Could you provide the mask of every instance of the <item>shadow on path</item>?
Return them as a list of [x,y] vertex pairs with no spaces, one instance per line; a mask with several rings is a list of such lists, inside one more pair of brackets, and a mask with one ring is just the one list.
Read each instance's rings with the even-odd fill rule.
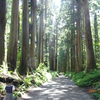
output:
[[96,100],[88,94],[88,89],[84,91],[84,89],[80,88],[76,85],[75,84],[72,80],[67,77],[63,76],[58,76],[60,77],[55,78],[51,81],[44,83],[41,87],[35,88],[31,88],[27,93],[22,96],[23,97],[17,100]]

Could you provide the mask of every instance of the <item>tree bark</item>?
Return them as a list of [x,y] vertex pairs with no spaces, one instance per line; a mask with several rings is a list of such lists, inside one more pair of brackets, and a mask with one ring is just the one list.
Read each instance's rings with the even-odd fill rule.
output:
[[72,11],[71,20],[72,24],[71,29],[71,40],[72,44],[71,49],[71,70],[74,71],[75,71],[75,27],[74,14],[75,13],[74,10],[74,6],[75,2],[72,0]]
[[54,68],[54,64],[53,55],[53,50],[54,52],[52,44],[52,39],[50,39],[49,42],[49,58],[50,70],[52,70],[53,72]]
[[38,1],[34,0],[31,0],[31,53],[30,51],[31,55],[30,53],[31,57],[31,68],[35,69],[35,41],[36,27],[36,2]]
[[58,45],[58,28],[56,24],[56,32],[55,45],[55,69],[57,72],[57,57]]
[[43,27],[43,0],[40,0],[41,7],[40,14],[39,27],[38,40],[38,49],[37,53],[38,51],[38,57],[37,55],[38,61],[38,65],[41,63],[43,63],[43,32],[44,34]]
[[40,27],[39,31],[41,35],[40,38],[40,63],[43,63],[43,32],[44,34],[43,27],[43,0],[40,0],[41,7],[40,18]]
[[20,68],[20,72],[18,72],[22,75],[26,75],[28,71],[28,59],[29,55],[28,57],[29,51],[29,28],[28,15],[28,0],[24,0],[23,3],[23,9],[22,22],[22,44],[21,55]]
[[79,72],[83,70],[82,63],[82,58],[81,45],[81,29],[80,31],[81,27],[80,25],[81,17],[81,1],[80,0],[76,0],[77,6],[77,67],[76,72]]
[[45,32],[45,41],[44,39],[45,47],[45,63],[47,67],[47,35],[46,31],[47,23],[46,24],[47,20],[47,0],[45,0],[45,26],[44,30]]
[[5,33],[6,19],[6,0],[0,0],[0,65],[2,65],[4,61],[5,49]]
[[83,6],[83,11],[84,25],[84,29],[85,31],[84,30],[85,34],[86,50],[86,54],[87,62],[87,66],[86,71],[88,72],[92,69],[96,68],[96,65],[94,57],[93,45],[92,40],[91,29],[90,22],[89,9],[88,4],[88,0],[82,0]]
[[[66,67],[67,65],[67,71],[70,71],[70,65],[69,58],[70,60],[69,54],[70,54],[69,50],[69,46],[68,46],[67,46],[67,51],[66,49],[67,55],[66,59],[67,57],[67,62]],[[67,32],[67,41],[68,45],[69,45],[70,42],[69,32],[68,34]]]
[[19,8],[19,0],[15,0],[17,1],[13,0],[12,7],[11,22],[10,35],[9,40],[8,53],[7,58],[8,66],[8,70],[13,71],[16,69],[17,63],[17,49],[18,35],[18,22]]
[[97,14],[95,12],[94,21],[94,25],[95,37],[95,57],[97,62],[99,58],[99,44],[98,46],[99,41],[98,30],[98,25],[97,18]]

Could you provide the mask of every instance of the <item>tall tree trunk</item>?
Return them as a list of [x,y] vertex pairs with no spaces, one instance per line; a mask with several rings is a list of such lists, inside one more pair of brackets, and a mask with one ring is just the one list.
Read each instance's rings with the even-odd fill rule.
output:
[[[45,63],[47,67],[47,35],[46,30],[45,31],[45,41],[44,39],[45,47]],[[47,22],[46,24],[47,20],[47,0],[45,0],[45,29],[46,29],[47,25]]]
[[94,25],[95,37],[95,57],[97,62],[99,58],[99,44],[98,46],[99,41],[98,30],[98,25],[97,18],[97,14],[95,12],[94,21]]
[[[69,59],[70,59],[69,54],[70,52],[69,51],[69,47],[68,45],[66,52],[67,52],[67,56],[66,59],[67,57],[67,62],[66,67],[67,65],[67,71],[70,71],[70,64]],[[69,33],[67,33],[67,42],[69,46],[70,40]]]
[[31,53],[30,51],[31,55],[31,66],[34,70],[35,68],[35,51],[34,53],[35,49],[35,41],[36,27],[36,2],[38,1],[34,0],[31,0]]
[[0,65],[2,65],[4,61],[5,49],[5,33],[6,19],[6,0],[0,0]]
[[44,33],[43,28],[43,0],[40,0],[41,7],[40,16],[39,28],[38,39],[38,57],[37,55],[38,61],[38,65],[41,63],[43,63],[43,31]]
[[20,74],[22,75],[26,75],[28,70],[28,60],[29,46],[29,28],[28,15],[28,0],[24,0],[23,3],[23,9],[22,22],[22,48],[21,51],[22,49],[21,54],[20,69]]
[[40,27],[39,31],[41,35],[40,38],[40,63],[43,63],[43,32],[44,34],[43,27],[43,0],[40,0],[41,7],[40,20]]
[[54,68],[54,64],[53,53],[54,50],[52,49],[54,49],[52,45],[52,40],[53,42],[52,37],[49,42],[49,58],[50,70],[52,70],[53,72]]
[[76,0],[77,4],[77,67],[76,71],[79,72],[83,70],[82,63],[82,58],[81,45],[81,33],[80,29],[81,29],[80,25],[81,15],[81,10],[80,12],[81,8],[81,1],[80,0]]
[[18,35],[18,22],[19,8],[19,0],[15,0],[17,1],[13,0],[12,7],[11,21],[11,25],[10,34],[9,40],[8,53],[7,58],[8,66],[8,70],[13,71],[16,69],[17,63],[17,49]]
[[55,45],[55,35],[53,33],[53,39],[52,43],[53,55],[53,69],[55,72],[56,67],[55,69],[55,48],[56,50]]
[[91,31],[90,20],[89,13],[88,0],[82,0],[83,6],[83,13],[84,23],[85,35],[86,49],[86,54],[87,62],[87,66],[86,71],[88,72],[92,69],[96,68],[96,65],[94,57],[93,47],[92,38]]
[[75,3],[74,0],[72,0],[72,13],[71,17],[72,15],[71,19],[72,23],[71,30],[71,40],[72,44],[71,51],[71,70],[74,71],[75,71],[75,26],[74,15],[75,11],[74,13],[74,7]]
[[56,31],[55,44],[55,69],[57,72],[57,56],[58,44],[58,28],[56,24]]

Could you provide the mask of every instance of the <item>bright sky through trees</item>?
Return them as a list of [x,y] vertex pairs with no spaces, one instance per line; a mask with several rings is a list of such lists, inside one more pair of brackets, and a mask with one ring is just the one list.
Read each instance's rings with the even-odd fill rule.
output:
[[54,4],[59,8],[60,8],[61,0],[54,0]]

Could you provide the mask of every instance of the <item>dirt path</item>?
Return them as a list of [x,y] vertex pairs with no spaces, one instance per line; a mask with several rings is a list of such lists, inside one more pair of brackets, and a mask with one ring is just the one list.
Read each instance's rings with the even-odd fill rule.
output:
[[76,85],[75,84],[72,80],[67,77],[67,78],[64,76],[60,76],[56,78],[55,78],[51,81],[45,83],[40,87],[36,88],[32,88],[28,90],[30,91],[28,92],[22,96],[23,97],[17,100],[96,100],[88,94],[88,88],[87,90],[85,89],[80,88]]

